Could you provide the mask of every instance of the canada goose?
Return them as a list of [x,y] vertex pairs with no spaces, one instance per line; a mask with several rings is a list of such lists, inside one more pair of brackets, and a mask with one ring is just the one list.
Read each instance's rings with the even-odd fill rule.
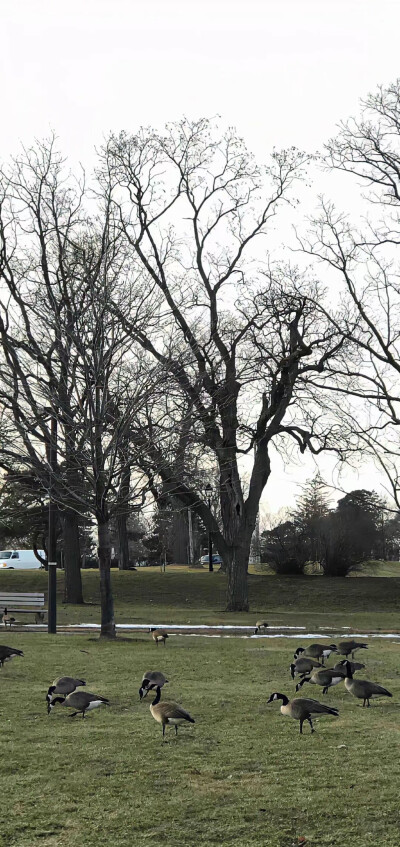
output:
[[0,665],[2,668],[6,661],[10,661],[13,657],[18,656],[24,657],[24,655],[22,651],[15,648],[12,648],[4,645],[0,645]]
[[76,710],[69,716],[73,717],[81,712],[84,719],[86,711],[90,711],[102,705],[109,705],[109,701],[102,696],[87,692],[81,691],[75,691],[66,696],[58,696],[53,698],[49,704],[50,712],[54,707],[58,703]]
[[358,649],[368,649],[368,645],[365,643],[358,642],[354,640],[350,640],[348,641],[342,641],[337,644],[337,652],[341,655],[348,657],[351,652],[352,659],[354,659],[354,651]]
[[296,685],[296,692],[306,683],[316,684],[323,687],[323,694],[326,694],[329,688],[338,684],[345,679],[345,670],[336,670],[323,668],[320,670],[316,669],[309,675],[303,676],[302,680]]
[[282,700],[282,705],[279,709],[284,716],[289,716],[300,721],[300,734],[302,734],[302,729],[305,719],[309,722],[312,734],[314,730],[311,718],[311,714],[330,714],[336,716],[339,714],[337,709],[326,706],[313,699],[294,698],[291,702],[286,695],[276,692],[271,694],[267,703],[277,700]]
[[373,682],[366,680],[353,679],[350,662],[345,662],[345,674],[346,672],[345,684],[346,690],[358,699],[363,699],[363,708],[367,702],[367,707],[370,706],[369,698],[380,696],[384,696],[393,697],[392,693],[385,688]]
[[140,699],[146,697],[148,692],[158,687],[162,688],[165,683],[168,683],[169,680],[165,677],[163,673],[159,671],[148,671],[144,673],[141,685],[139,692]]
[[186,722],[195,723],[195,721],[190,715],[190,714],[177,704],[173,702],[160,702],[161,692],[160,686],[157,686],[155,699],[150,706],[150,711],[154,719],[158,722],[162,724],[162,734],[164,739],[165,733],[165,729],[167,725],[171,725],[175,726],[175,730],[176,736],[178,731],[178,725],[182,724]]
[[261,620],[256,622],[256,627],[254,633],[254,634],[258,634],[259,629],[263,629],[265,633],[265,631],[268,627],[268,622],[265,621],[265,620]]
[[316,668],[322,668],[322,665],[315,659],[307,657],[299,657],[295,662],[290,665],[290,669],[292,678],[293,680],[296,675],[302,675],[310,672]]
[[51,708],[51,703],[55,696],[59,695],[63,695],[65,696],[75,691],[78,687],[87,685],[84,680],[65,676],[55,680],[49,688],[46,697],[48,714],[50,714]]
[[[365,665],[362,663],[348,661],[351,668],[351,672],[354,673],[365,668]],[[334,666],[331,670],[345,672],[346,659],[343,659]]]
[[15,617],[9,615],[7,609],[8,608],[4,608],[4,612],[2,618],[2,622],[3,622],[6,629],[7,623],[11,629],[12,624],[18,623],[17,622],[15,618]]
[[311,644],[305,648],[301,647],[297,648],[294,654],[294,658],[297,659],[300,654],[305,657],[310,657],[316,659],[321,659],[322,665],[324,664],[324,659],[329,657],[330,653],[336,651],[336,645],[334,644],[329,645],[315,644]]
[[167,640],[168,636],[168,633],[163,630],[158,629],[154,628],[150,628],[150,632],[154,641],[155,641],[157,647],[159,642],[163,642],[165,647],[166,638]]

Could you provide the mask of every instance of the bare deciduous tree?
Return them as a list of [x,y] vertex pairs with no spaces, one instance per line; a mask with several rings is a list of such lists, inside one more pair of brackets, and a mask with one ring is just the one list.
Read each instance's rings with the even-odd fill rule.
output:
[[[68,518],[70,532],[66,536],[65,560],[68,580],[71,573],[67,558],[72,549],[74,563],[79,575],[79,557],[73,543],[71,525],[78,515],[90,513],[97,522],[101,597],[101,635],[114,636],[115,628],[110,573],[110,545],[109,522],[117,504],[121,508],[121,485],[134,458],[125,451],[132,418],[149,393],[148,370],[143,367],[144,355],[133,355],[131,339],[119,324],[110,294],[121,274],[127,273],[122,241],[111,220],[107,201],[92,219],[84,207],[84,187],[72,183],[63,175],[63,164],[51,141],[26,152],[10,171],[3,174],[0,210],[1,252],[0,271],[3,284],[0,330],[3,363],[0,391],[5,413],[3,420],[2,454],[10,460],[33,470],[42,488],[48,491]],[[124,509],[128,499],[144,496],[146,486],[137,474],[134,482],[124,494]]]
[[[194,481],[177,474],[152,419],[142,436],[142,450],[164,484],[187,507],[194,509],[211,532],[228,571],[228,610],[247,610],[247,562],[261,495],[270,475],[272,446],[285,454],[292,445],[301,452],[337,448],[339,431],[328,411],[331,394],[314,390],[312,377],[318,373],[324,386],[326,364],[332,373],[343,356],[343,340],[338,322],[331,321],[323,307],[324,293],[320,287],[301,279],[290,269],[283,271],[267,263],[264,237],[280,206],[289,201],[294,184],[303,174],[308,158],[294,149],[274,154],[266,170],[258,167],[233,130],[217,137],[209,120],[183,121],[167,128],[165,135],[150,131],[111,138],[104,153],[100,178],[106,196],[113,197],[115,218],[131,254],[136,281],[140,278],[146,296],[160,299],[152,321],[140,327],[120,296],[116,311],[124,328],[164,370],[182,402],[190,405],[194,431],[203,450],[204,467],[218,465],[222,531],[208,508],[206,500]],[[243,465],[254,455],[247,496],[240,477]]]
[[349,410],[348,422],[354,433],[359,436],[363,450],[373,456],[387,475],[396,504],[400,505],[400,445],[398,435],[400,416],[398,383],[400,372],[400,286],[399,263],[400,227],[400,79],[386,88],[382,87],[362,102],[361,117],[342,123],[337,136],[327,144],[326,162],[333,171],[340,171],[356,179],[361,188],[360,202],[363,212],[353,224],[349,215],[335,209],[332,203],[324,201],[307,237],[300,238],[301,248],[327,265],[335,281],[339,278],[347,295],[348,311],[356,316],[356,320],[343,325],[343,331],[357,350],[358,361],[353,357],[342,376],[342,390],[357,400]]

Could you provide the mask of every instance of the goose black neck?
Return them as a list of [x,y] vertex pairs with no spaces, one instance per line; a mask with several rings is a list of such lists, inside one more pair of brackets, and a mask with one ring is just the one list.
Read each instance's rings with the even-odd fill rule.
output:
[[282,700],[283,705],[285,705],[289,702],[289,698],[285,695],[281,693],[278,693],[276,699],[281,700]]
[[353,677],[351,665],[349,661],[346,661],[345,665],[346,675],[347,678],[352,679]]
[[153,706],[157,704],[160,700],[161,694],[161,689],[158,685],[156,691],[156,696],[153,702],[152,703]]

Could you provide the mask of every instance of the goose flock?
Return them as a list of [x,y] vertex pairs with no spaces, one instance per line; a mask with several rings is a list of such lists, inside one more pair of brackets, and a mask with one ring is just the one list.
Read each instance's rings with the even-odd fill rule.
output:
[[[367,649],[369,645],[354,640],[350,640],[328,645],[318,643],[296,649],[290,668],[291,678],[300,677],[296,685],[296,693],[307,683],[322,686],[322,694],[326,694],[330,688],[343,682],[347,691],[356,698],[363,700],[363,706],[370,707],[370,698],[375,697],[392,697],[392,693],[379,684],[368,680],[355,679],[353,675],[358,671],[364,669],[366,665],[347,659],[351,655],[354,660],[354,654],[356,650]],[[274,691],[267,702],[282,701],[280,709],[282,715],[291,717],[299,721],[300,733],[302,735],[304,722],[308,721],[312,734],[315,730],[312,721],[312,715],[331,715],[336,717],[339,713],[338,709],[321,703],[317,700],[298,697],[291,700],[284,694]],[[325,667],[324,660],[329,658],[332,653],[346,657],[331,668]]]
[[[353,660],[355,651],[368,648],[367,644],[353,640],[347,640],[332,644],[311,644],[307,647],[298,647],[295,652],[289,669],[293,681],[298,680],[295,687],[296,693],[306,684],[321,686],[323,696],[333,687],[343,682],[348,693],[363,701],[363,707],[370,707],[370,700],[375,697],[392,697],[392,693],[381,685],[369,680],[354,678],[354,674],[365,668],[364,664],[349,659],[350,654]],[[83,720],[87,712],[104,705],[109,705],[109,700],[101,695],[81,690],[86,687],[86,680],[69,676],[56,678],[48,689],[46,696],[48,716],[58,704],[74,710],[70,717],[82,714]],[[155,721],[161,724],[163,740],[168,726],[174,727],[177,736],[178,726],[195,722],[194,718],[180,705],[171,701],[161,701],[161,692],[168,679],[161,670],[149,670],[144,673],[139,690],[140,701],[144,699],[151,690],[156,695],[150,706],[150,712]],[[315,732],[311,716],[329,715],[337,717],[339,713],[338,709],[324,704],[314,699],[299,697],[290,698],[285,694],[275,691],[270,696],[267,703],[281,701],[280,712],[284,715],[299,721],[299,730],[302,735],[304,722],[308,722],[312,733]],[[15,657],[23,657],[23,651],[0,644],[0,667]],[[165,644],[168,634],[163,630],[151,628],[150,633],[156,645],[161,643]],[[324,663],[333,654],[346,657],[329,669]],[[256,623],[256,633],[268,627],[268,623],[263,620]]]

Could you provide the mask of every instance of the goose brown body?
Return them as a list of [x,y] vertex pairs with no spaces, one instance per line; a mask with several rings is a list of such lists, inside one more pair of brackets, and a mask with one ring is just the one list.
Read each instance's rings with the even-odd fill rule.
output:
[[150,630],[151,635],[157,646],[159,642],[161,642],[165,645],[166,639],[168,638],[168,634],[166,631],[158,629],[152,628]]
[[365,680],[353,679],[349,662],[346,662],[346,671],[345,686],[347,691],[355,697],[363,700],[363,707],[370,707],[370,698],[385,696],[392,697],[392,693],[382,686],[369,680]]
[[368,649],[368,645],[365,643],[358,642],[354,640],[347,641],[338,642],[336,650],[341,655],[343,655],[347,658],[350,654],[354,660],[354,654],[355,650],[362,649]]
[[300,656],[313,658],[319,660],[319,658],[324,665],[324,659],[329,657],[330,653],[336,651],[336,644],[325,645],[316,643],[307,646],[306,648],[300,647],[295,651],[294,658],[296,659]]
[[259,630],[262,629],[265,631],[268,627],[268,623],[267,621],[263,619],[256,622],[256,627],[254,633],[254,634],[258,634]]
[[2,618],[2,622],[3,622],[6,629],[7,623],[11,629],[12,624],[13,624],[17,623],[16,618],[8,614],[7,608],[5,608],[4,611]]
[[79,687],[83,687],[86,685],[86,681],[81,679],[66,676],[54,680],[47,693],[46,698],[48,705],[48,715],[50,712],[50,702],[58,695],[62,695],[66,696],[72,693]]
[[84,719],[85,713],[94,709],[102,705],[109,705],[109,701],[100,695],[95,694],[83,691],[76,691],[66,696],[58,696],[52,699],[50,706],[51,711],[57,703],[75,709],[74,713],[69,717],[73,717],[77,714],[81,712]]
[[302,687],[304,683],[316,684],[323,688],[323,694],[327,693],[328,689],[338,684],[344,680],[346,673],[344,669],[338,670],[323,668],[319,670],[315,668],[310,675],[304,676],[302,680],[296,685],[296,692]]
[[338,709],[327,706],[313,699],[300,698],[296,698],[290,701],[287,696],[278,692],[273,692],[267,702],[269,703],[276,700],[282,700],[282,705],[280,709],[282,715],[291,717],[299,721],[300,725],[300,734],[302,734],[302,729],[305,719],[309,724],[311,729],[311,733],[315,732],[312,722],[311,715],[316,714],[321,715],[325,714],[338,716]]
[[0,665],[2,668],[6,661],[9,661],[16,656],[20,656],[23,657],[24,655],[22,651],[15,648],[12,648],[5,645],[0,645]]
[[321,663],[316,660],[309,657],[305,657],[301,656],[300,658],[296,659],[296,661],[290,665],[290,669],[292,678],[293,680],[296,675],[301,675],[306,674],[310,672],[315,669],[322,668]]
[[155,699],[150,706],[150,712],[155,720],[162,725],[162,735],[165,736],[165,727],[170,725],[174,726],[176,735],[178,731],[178,726],[185,723],[195,723],[195,721],[188,712],[175,702],[167,702],[169,701],[160,702],[161,690],[158,686]]
[[[349,661],[348,663],[350,666],[352,674],[360,670],[365,669],[365,664],[358,662]],[[331,670],[343,672],[346,676],[346,669],[345,667],[346,663],[346,659],[343,659],[334,666]]]

